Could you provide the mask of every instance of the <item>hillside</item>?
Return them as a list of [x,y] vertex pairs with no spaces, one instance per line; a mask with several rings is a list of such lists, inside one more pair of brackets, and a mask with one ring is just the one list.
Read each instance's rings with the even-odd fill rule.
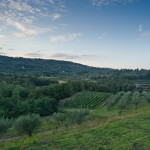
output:
[[[47,150],[69,150],[73,149],[92,150],[97,150],[95,149],[104,150],[121,150],[119,149],[126,150],[149,150],[150,146],[149,142],[150,134],[149,135],[150,127],[150,123],[149,114],[150,116],[149,106],[145,102],[141,102],[140,107],[136,113],[132,106],[120,116],[118,116],[118,112],[115,108],[111,111],[107,111],[106,108],[94,110],[90,110],[90,114],[86,120],[82,124],[78,125],[74,124],[75,125],[70,125],[68,129],[65,128],[64,124],[61,124],[57,132],[54,125],[50,118],[43,119],[42,129],[35,134],[31,137],[25,136],[13,136],[16,134],[13,128],[10,129],[6,139],[2,139],[0,142],[0,149],[5,150],[12,149],[17,150],[21,149],[32,150],[38,150],[42,149]],[[67,110],[70,111],[72,110]]]
[[29,74],[27,75],[33,74],[51,76],[66,76],[66,75],[70,76],[81,75],[99,73],[103,73],[111,71],[112,69],[105,68],[101,68],[91,67],[84,65],[67,61],[52,60],[40,59],[34,59],[18,57],[16,58],[14,57],[0,56],[0,73],[19,74]]

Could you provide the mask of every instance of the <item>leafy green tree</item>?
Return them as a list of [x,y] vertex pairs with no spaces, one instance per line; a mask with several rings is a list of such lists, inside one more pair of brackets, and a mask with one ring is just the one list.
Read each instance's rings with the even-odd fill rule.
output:
[[145,91],[143,91],[142,94],[144,96],[148,103],[150,103],[150,93]]
[[42,97],[44,98],[38,99],[36,100],[35,104],[36,106],[35,113],[40,114],[40,116],[45,116],[50,115],[57,111],[57,103],[55,99],[54,98]]
[[122,92],[119,92],[115,95],[111,95],[108,100],[107,104],[107,108],[109,112],[110,108],[112,108],[124,94],[124,92],[120,91]]
[[56,123],[56,131],[59,127],[61,123],[62,124],[66,121],[67,117],[67,115],[63,113],[61,113],[57,112],[59,113],[54,113],[53,116],[53,118]]
[[31,115],[21,116],[15,121],[15,122],[14,126],[16,130],[20,133],[27,134],[28,136],[32,136],[33,132],[40,127],[41,123],[40,118],[40,116],[36,114],[29,114]]
[[64,122],[66,118],[66,114],[62,113],[57,112],[59,113],[54,113],[53,115],[53,119],[59,123],[62,123],[63,125],[63,121]]
[[3,109],[3,113],[2,116],[10,118],[15,118],[23,114],[20,112],[22,112],[21,101],[17,100],[19,99],[9,98],[4,98],[0,100],[1,109]]
[[8,129],[12,126],[12,121],[7,118],[2,117],[1,119],[0,117],[0,134],[2,138],[2,135],[6,133]]
[[72,112],[71,115],[71,119],[73,123],[77,123],[79,125],[84,121],[85,115],[86,117],[89,113],[89,111],[87,110],[80,110],[78,111],[76,110]]
[[13,90],[13,92],[12,97],[18,99],[20,98],[20,94],[19,96],[21,86],[16,86]]
[[123,110],[126,108],[127,104],[128,101],[130,96],[131,96],[131,92],[130,91],[126,93],[121,97],[121,98],[118,104],[119,109],[119,113],[118,111],[119,115],[121,115]]
[[140,95],[139,91],[135,91],[133,94],[132,99],[133,104],[134,103],[136,110],[137,110],[139,102],[140,102]]
[[28,98],[29,93],[27,89],[25,88],[21,88],[20,91],[19,95],[20,97],[26,99],[24,98]]

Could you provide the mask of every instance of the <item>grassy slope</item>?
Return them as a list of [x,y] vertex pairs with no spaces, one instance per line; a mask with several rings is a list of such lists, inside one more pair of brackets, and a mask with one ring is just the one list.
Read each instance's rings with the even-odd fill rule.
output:
[[[29,150],[65,150],[69,149],[70,150],[74,149],[79,150],[79,149],[86,150],[104,149],[111,150],[129,150],[134,149],[138,150],[138,148],[141,150],[146,150],[150,149],[150,142],[149,144],[150,136],[150,106],[143,102],[138,110],[137,114],[135,110],[131,108],[135,106],[131,105],[128,110],[124,112],[122,116],[119,117],[117,113],[119,111],[115,108],[109,112],[105,108],[101,109],[93,110],[92,109],[90,119],[79,126],[75,125],[70,127],[68,130],[62,129],[57,132],[53,129],[43,132],[37,134],[30,138],[23,136],[18,139],[11,139],[0,142],[0,149],[5,150],[5,149],[14,150],[18,150],[22,149]],[[48,128],[49,124],[45,124],[45,128]]]

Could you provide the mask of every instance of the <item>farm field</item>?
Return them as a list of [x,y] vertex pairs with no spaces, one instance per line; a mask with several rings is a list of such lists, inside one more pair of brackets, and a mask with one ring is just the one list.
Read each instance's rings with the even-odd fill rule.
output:
[[112,94],[107,93],[93,92],[81,92],[83,93],[78,93],[72,97],[65,100],[64,105],[64,107],[71,108],[86,108],[93,109],[101,106],[101,107],[105,105],[106,103],[107,98]]
[[108,149],[121,150],[119,149],[127,150],[134,149],[132,150],[139,149],[143,149],[148,150],[150,147],[149,141],[150,137],[150,121],[149,117],[150,113],[149,107],[144,107],[139,109],[138,113],[131,111],[120,116],[117,115],[117,112],[113,111],[113,115],[105,110],[101,110],[105,113],[103,117],[102,112],[98,111],[92,111],[94,118],[91,122],[91,120],[85,122],[79,126],[75,125],[71,127],[67,130],[66,129],[62,129],[56,132],[52,129],[48,131],[36,134],[31,137],[23,136],[18,139],[13,138],[6,140],[0,142],[0,149],[4,150],[11,149],[17,150],[18,149],[36,150],[41,149],[56,149],[60,150],[73,149]]
[[[94,108],[89,110],[89,114],[81,124],[72,124],[67,128],[62,124],[56,132],[55,125],[51,120],[51,117],[46,117],[42,118],[43,123],[41,129],[39,129],[37,133],[35,133],[30,137],[23,135],[19,135],[15,132],[13,128],[9,129],[5,139],[0,140],[0,149],[5,150],[21,150],[19,149],[26,150],[67,150],[74,149],[91,150],[96,149],[105,150],[103,149],[110,150],[121,150],[119,149],[128,150],[149,150],[150,148],[149,139],[150,141],[150,118],[149,120],[150,112],[150,105],[148,104],[146,99],[140,99],[137,110],[135,107],[135,104],[131,102],[135,99],[133,99],[133,95],[139,95],[136,93],[127,92],[125,93],[117,93],[115,96],[121,95],[117,103],[108,111],[107,104],[103,107]],[[126,94],[128,97],[127,107],[123,108],[121,115],[119,113],[119,106]],[[63,108],[62,112],[72,112],[76,108]],[[108,104],[112,95],[106,99]],[[80,108],[76,109],[79,110]]]

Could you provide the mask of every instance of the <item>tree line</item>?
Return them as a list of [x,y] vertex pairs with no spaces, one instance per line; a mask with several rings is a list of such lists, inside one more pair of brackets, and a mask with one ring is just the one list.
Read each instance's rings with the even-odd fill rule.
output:
[[90,80],[67,80],[63,83],[59,83],[59,81],[50,78],[40,77],[24,76],[26,77],[16,76],[0,76],[0,116],[2,116],[10,118],[15,118],[21,115],[25,115],[31,113],[39,114],[41,116],[45,116],[50,115],[57,111],[57,107],[60,100],[63,99],[70,97],[74,94],[83,91],[107,92],[111,93],[115,93],[119,91],[129,91],[134,89],[135,88],[133,84],[127,80],[117,79],[102,80],[97,82],[94,82]]

